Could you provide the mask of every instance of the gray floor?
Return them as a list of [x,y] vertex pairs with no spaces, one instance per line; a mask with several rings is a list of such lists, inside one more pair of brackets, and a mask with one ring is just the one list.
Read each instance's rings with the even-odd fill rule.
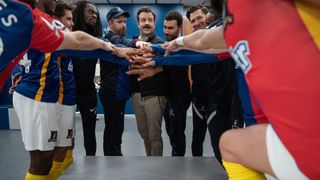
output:
[[124,156],[126,157],[86,157],[78,158],[76,163],[61,176],[60,180],[81,179],[85,180],[89,179],[102,180],[106,179],[111,180],[184,180],[224,180],[228,179],[227,175],[217,160],[213,157],[140,157]]
[[[10,180],[23,179],[26,171],[28,167],[29,159],[28,153],[24,149],[23,144],[21,139],[21,135],[19,130],[0,130],[0,160],[0,179]],[[125,131],[123,135],[123,142],[122,148],[124,156],[145,156],[143,142],[139,135],[137,130],[135,118],[128,116],[125,119]],[[74,153],[76,160],[79,159],[79,163],[82,160],[85,153],[83,146],[83,138],[81,120],[80,118],[77,118],[76,123],[77,134],[76,139],[76,144],[75,148]],[[97,141],[97,156],[103,156],[102,144],[102,140],[104,125],[103,117],[100,117],[100,119],[97,123],[96,129]],[[187,122],[186,134],[187,146],[186,156],[189,157],[191,156],[191,152],[190,145],[191,147],[192,130],[192,122],[191,117],[188,117]],[[164,155],[165,156],[170,156],[171,152],[171,147],[168,138],[163,126]],[[210,143],[209,137],[207,132],[206,140],[204,144],[204,156],[208,156],[210,157],[214,156]]]

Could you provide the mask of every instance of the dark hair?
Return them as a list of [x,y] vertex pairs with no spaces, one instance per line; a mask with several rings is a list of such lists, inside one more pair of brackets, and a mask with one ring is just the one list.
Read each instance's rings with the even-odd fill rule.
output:
[[201,10],[205,15],[209,12],[207,8],[205,6],[198,4],[199,5],[190,6],[187,10],[187,11],[186,15],[189,20],[190,20],[190,17],[191,13],[192,13],[200,9],[201,9]]
[[137,20],[139,23],[139,15],[143,12],[148,13],[152,13],[152,14],[154,18],[154,22],[156,18],[156,15],[155,14],[149,7],[145,6],[141,8],[140,8],[137,13]]
[[91,4],[94,5],[93,3],[85,0],[81,0],[83,1],[79,1],[76,3],[76,7],[73,12],[74,28],[72,28],[76,31],[77,30],[83,31],[93,36],[97,37],[102,35],[102,26],[99,13],[98,11],[97,18],[97,22],[94,28],[88,28],[86,24],[85,25],[84,9],[85,9],[87,4]]
[[177,22],[178,27],[180,27],[182,25],[183,19],[182,15],[178,12],[176,11],[170,11],[172,12],[168,12],[165,17],[165,20],[168,21],[176,20]]
[[20,0],[20,1],[25,3],[29,5],[29,7],[30,5],[33,10],[35,7],[35,0]]
[[56,5],[55,11],[54,15],[58,17],[59,18],[63,17],[65,14],[65,12],[66,10],[73,11],[73,10],[75,7],[75,5],[72,5],[74,4],[64,0],[59,0],[57,4]]
[[221,16],[222,12],[223,0],[211,0],[211,6],[214,11],[214,12],[217,16]]

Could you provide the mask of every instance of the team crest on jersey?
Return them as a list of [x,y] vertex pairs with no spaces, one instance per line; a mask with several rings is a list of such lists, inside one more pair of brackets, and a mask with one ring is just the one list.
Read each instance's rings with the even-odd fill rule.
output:
[[68,129],[68,136],[67,134],[66,139],[67,139],[73,138],[73,129]]
[[49,144],[51,142],[56,142],[57,140],[57,131],[51,131],[51,135],[49,139],[48,140]]
[[239,41],[233,49],[231,46],[230,51],[231,55],[236,62],[238,66],[242,69],[244,73],[247,73],[250,69],[252,66],[252,64],[248,56],[250,53],[248,41],[242,40],[243,41]]
[[31,59],[28,58],[28,54],[25,54],[21,60],[19,61],[19,65],[26,67],[25,68],[25,73],[29,73],[31,65],[32,65],[32,63]]
[[69,72],[73,72],[73,64],[71,60],[70,63],[68,65],[68,70]]

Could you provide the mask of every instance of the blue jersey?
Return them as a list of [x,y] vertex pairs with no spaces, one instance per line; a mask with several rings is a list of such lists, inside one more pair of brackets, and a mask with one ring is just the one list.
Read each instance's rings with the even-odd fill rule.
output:
[[[13,63],[15,63],[11,61],[18,55],[22,53],[27,49],[28,49],[31,42],[32,33],[32,29],[34,25],[33,17],[32,12],[30,8],[24,4],[16,1],[8,0],[2,0],[0,6],[0,19],[1,17],[0,26],[0,86],[1,91],[2,86],[5,82],[15,64],[10,67],[7,66]],[[10,68],[11,69],[4,73],[5,69]]]
[[43,53],[37,50],[32,49],[28,51],[28,52],[20,62],[20,65],[22,65],[22,77],[19,85],[16,89],[16,93],[17,92],[27,97],[35,100],[41,102],[56,103],[58,99],[59,91],[59,86],[60,78],[57,60],[57,56],[55,54],[47,53]]
[[60,46],[64,39],[64,34],[51,25],[52,20],[50,16],[37,8],[33,10],[27,5],[16,1],[8,0],[2,0],[0,6],[0,16],[1,20],[0,27],[0,91],[7,78],[10,74],[12,69],[16,66],[19,61],[27,51],[30,47],[31,48],[37,49],[43,52],[51,52],[55,50]]
[[57,62],[58,62],[59,71],[60,75],[59,90],[59,95],[58,102],[59,104],[68,105],[75,105],[76,103],[76,88],[74,76],[73,71],[73,67],[72,58],[58,56]]
[[69,58],[63,58],[57,56],[63,55],[88,58],[93,57],[98,58],[100,57],[105,58],[109,61],[121,64],[130,64],[124,59],[118,58],[111,53],[102,50],[84,51],[75,51],[69,50],[61,51],[57,51],[54,53],[41,53],[40,51],[32,49],[28,51],[28,52],[20,62],[23,67],[22,70],[22,78],[19,85],[16,89],[17,92],[25,96],[37,101],[53,103],[59,102],[61,104],[68,105],[72,105],[76,103],[74,78],[72,72],[73,66]]
[[[67,56],[61,56],[57,55],[57,61],[58,65],[60,78],[59,85],[59,93],[58,102],[59,104],[71,106],[76,104],[76,86],[73,71],[73,67],[72,58],[71,58]],[[53,23],[56,28],[57,26],[57,29],[62,30],[66,29],[64,25],[59,21],[57,20],[53,20]]]
[[0,27],[0,72],[2,72],[9,63],[18,55],[28,48],[31,41],[31,37],[33,25],[33,17],[30,8],[21,3],[14,1],[2,0],[0,6],[0,16],[1,20]]

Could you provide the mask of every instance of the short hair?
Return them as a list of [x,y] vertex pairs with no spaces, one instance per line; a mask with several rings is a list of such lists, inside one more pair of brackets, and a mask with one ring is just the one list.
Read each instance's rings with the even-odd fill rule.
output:
[[64,0],[59,0],[57,4],[56,5],[55,11],[54,15],[58,17],[59,18],[63,17],[65,14],[65,10],[73,11],[74,8],[75,10],[75,5],[72,5],[74,4]]
[[154,22],[156,18],[156,15],[155,14],[149,7],[145,6],[141,8],[140,8],[137,13],[137,20],[139,23],[139,15],[143,12],[148,13],[152,13],[152,14],[154,18]]
[[182,15],[178,12],[176,11],[170,11],[172,12],[168,12],[165,17],[165,20],[168,21],[176,20],[177,22],[178,27],[180,27],[182,25],[183,19]]
[[190,20],[190,17],[191,13],[192,13],[200,9],[205,15],[209,12],[207,8],[205,6],[198,4],[199,5],[190,6],[187,10],[187,11],[186,15],[189,20]]

